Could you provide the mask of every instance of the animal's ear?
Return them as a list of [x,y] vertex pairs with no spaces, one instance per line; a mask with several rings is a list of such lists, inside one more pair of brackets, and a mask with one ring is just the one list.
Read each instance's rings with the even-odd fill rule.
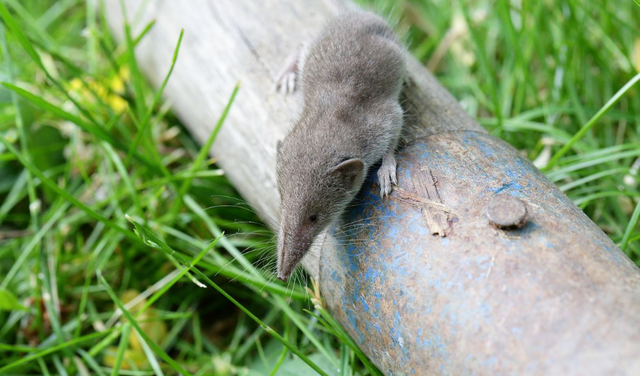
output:
[[361,184],[363,180],[364,170],[364,165],[363,161],[359,159],[353,158],[342,162],[336,166],[331,169],[329,173],[332,175],[338,175],[342,177],[349,184],[349,188],[352,189]]

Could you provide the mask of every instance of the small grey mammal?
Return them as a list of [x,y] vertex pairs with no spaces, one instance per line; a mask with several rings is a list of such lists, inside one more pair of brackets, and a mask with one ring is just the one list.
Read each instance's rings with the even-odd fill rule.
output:
[[277,146],[277,181],[281,200],[280,213],[280,227],[277,250],[277,271],[279,279],[286,281],[318,235],[328,227],[344,210],[360,189],[369,169],[382,159],[381,166],[377,172],[382,196],[388,195],[397,182],[395,153],[403,123],[403,111],[398,101],[405,75],[404,50],[392,30],[383,19],[371,13],[360,11],[344,14],[329,22],[318,37],[302,48],[281,73],[277,87],[280,91],[291,92],[299,85],[303,96],[303,109],[300,117],[291,131]]

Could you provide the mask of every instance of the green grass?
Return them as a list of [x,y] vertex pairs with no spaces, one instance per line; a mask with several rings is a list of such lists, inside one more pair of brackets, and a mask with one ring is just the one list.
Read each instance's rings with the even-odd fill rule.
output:
[[[228,93],[229,101],[204,148],[196,144],[161,100],[161,90],[149,88],[131,54],[142,35],[132,35],[127,27],[125,43],[114,41],[92,3],[79,1],[1,0],[0,41],[0,215],[0,373],[38,374],[227,375],[376,375],[377,371],[322,306],[315,292],[309,295],[300,282],[287,285],[276,282],[268,268],[274,239],[206,155],[238,90]],[[505,139],[537,163],[635,262],[640,262],[640,188],[640,89],[635,83],[640,65],[639,8],[635,3],[567,0],[560,2],[456,1],[364,1],[397,21],[413,54],[432,68],[441,81],[492,134]],[[178,43],[173,63],[180,64]]]

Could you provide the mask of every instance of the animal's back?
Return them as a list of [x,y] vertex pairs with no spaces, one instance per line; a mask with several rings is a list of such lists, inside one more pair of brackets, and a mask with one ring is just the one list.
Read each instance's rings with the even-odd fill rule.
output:
[[360,12],[353,12],[342,15],[328,24],[324,31],[308,48],[302,71],[302,88],[306,98],[312,96],[317,97],[327,91],[335,92],[339,91],[348,96],[365,101],[370,98],[378,98],[400,93],[404,71],[403,50],[393,31],[382,18],[370,13]]

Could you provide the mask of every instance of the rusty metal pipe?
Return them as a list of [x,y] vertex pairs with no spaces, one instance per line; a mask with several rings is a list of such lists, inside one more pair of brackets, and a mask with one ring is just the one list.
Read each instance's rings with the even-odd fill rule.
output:
[[[637,267],[560,191],[514,149],[487,134],[416,60],[409,57],[409,81],[405,91],[408,114],[406,145],[399,154],[399,187],[389,199],[379,200],[372,180],[359,196],[359,206],[346,215],[345,224],[336,226],[321,250],[305,259],[305,268],[319,280],[328,307],[372,360],[388,375],[639,375],[640,363],[640,273]],[[287,0],[192,0],[188,2],[128,0],[125,5],[139,26],[155,18],[156,24],[137,49],[139,64],[152,83],[158,87],[168,69],[180,28],[186,29],[178,63],[165,92],[177,114],[200,142],[206,139],[238,79],[244,84],[211,152],[246,199],[267,216],[276,217],[279,202],[275,184],[275,146],[299,110],[297,98],[280,98],[272,92],[274,78],[286,57],[297,45],[314,34],[342,2]],[[114,33],[122,38],[122,16],[118,0],[106,0],[105,10]]]
[[[388,374],[499,375],[634,375],[640,372],[639,270],[595,224],[527,160],[507,144],[486,134],[462,131],[441,133],[417,140],[401,151],[399,159],[399,185],[404,188],[389,200],[380,200],[376,186],[369,186],[360,196],[361,205],[349,213],[344,223],[355,221],[362,224],[339,231],[338,245],[324,248],[320,263],[320,283],[328,306],[363,350]],[[446,237],[435,235],[427,224],[433,216],[445,217]],[[512,226],[498,227],[487,217],[487,208],[511,222]],[[429,185],[436,188],[435,198],[425,194]]]

